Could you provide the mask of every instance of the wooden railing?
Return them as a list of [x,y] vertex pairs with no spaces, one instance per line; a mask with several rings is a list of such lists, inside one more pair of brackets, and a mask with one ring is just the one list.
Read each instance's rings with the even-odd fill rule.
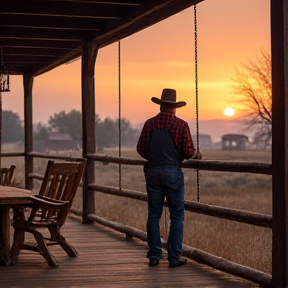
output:
[[[263,272],[233,262],[198,249],[183,245],[183,255],[196,261],[217,269],[262,285],[267,285],[270,283],[272,276]],[[272,229],[272,216],[245,211],[210,205],[192,201],[185,201],[185,210],[196,213],[248,224]],[[188,160],[183,163],[182,167],[203,170],[227,172],[254,173],[259,174],[272,175],[272,164],[266,163],[240,162],[227,162],[200,160]],[[89,183],[88,187],[90,191],[99,192],[130,198],[142,201],[147,201],[147,194],[142,192],[131,190],[127,190],[122,188],[100,185],[96,183]],[[110,221],[93,214],[89,214],[88,219],[109,227],[126,234],[127,237],[135,237],[147,242],[147,236],[145,232],[139,230],[123,224]],[[137,165],[143,166],[146,160],[138,159],[134,159],[122,157],[121,158],[108,155],[87,154],[87,159],[105,163],[113,163],[127,165]],[[166,239],[161,239],[164,246],[166,246]]]
[[[52,154],[47,154],[32,152],[28,154],[30,155],[29,156],[33,158],[51,159],[67,161],[82,161],[80,160],[84,158],[76,157],[67,156]],[[36,179],[39,180],[43,180],[43,175],[33,172],[32,173],[28,173],[28,178]]]
[[[183,244],[183,255],[193,260],[214,268],[265,286],[271,282],[272,275],[236,263]],[[248,224],[272,229],[272,216],[270,215],[256,213],[200,203],[192,201],[185,201],[185,210],[191,212]],[[238,162],[225,162],[201,160],[186,160],[181,167],[194,169],[216,171],[229,172],[252,173],[270,175],[272,174],[272,164],[264,163]],[[147,242],[147,236],[146,232],[137,229],[130,226],[108,220],[91,213],[87,215],[87,211],[76,211],[72,209],[71,212],[81,216],[86,215],[87,219],[101,224],[114,229],[122,233],[125,233],[127,237],[134,237]],[[147,197],[146,193],[116,187],[100,185],[96,183],[88,183],[88,190],[91,192],[98,192],[115,195],[122,197],[130,198],[147,202]],[[87,154],[87,161],[95,161],[105,163],[113,163],[127,165],[134,165],[143,166],[145,161],[141,159],[136,159],[121,157],[121,158],[108,155]],[[80,159],[64,156],[36,153],[29,153],[30,157],[74,161]],[[29,173],[28,177],[40,180],[44,177],[35,172]],[[166,239],[162,239],[163,246],[166,247]],[[89,201],[89,197],[85,198]]]
[[21,157],[25,156],[25,153],[23,152],[12,152],[10,153],[1,153],[1,157]]

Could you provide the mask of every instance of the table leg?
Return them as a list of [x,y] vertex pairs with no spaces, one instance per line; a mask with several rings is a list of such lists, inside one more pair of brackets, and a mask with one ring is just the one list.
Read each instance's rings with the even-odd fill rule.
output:
[[10,210],[8,206],[1,206],[0,204],[0,264],[1,266],[5,266],[10,265],[11,261],[10,260],[10,228],[11,224],[10,223],[9,210]]

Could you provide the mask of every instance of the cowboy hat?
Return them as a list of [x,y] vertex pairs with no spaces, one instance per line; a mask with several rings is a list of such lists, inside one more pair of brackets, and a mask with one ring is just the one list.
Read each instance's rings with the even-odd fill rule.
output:
[[187,104],[184,101],[176,102],[176,90],[167,88],[164,88],[162,92],[161,99],[154,97],[151,98],[152,102],[156,103],[157,104],[175,108],[179,108],[184,106]]

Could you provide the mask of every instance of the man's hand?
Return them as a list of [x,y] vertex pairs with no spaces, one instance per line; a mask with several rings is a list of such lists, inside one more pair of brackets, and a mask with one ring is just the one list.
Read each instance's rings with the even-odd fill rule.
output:
[[196,150],[192,157],[192,159],[202,159],[202,155],[200,151],[198,150]]

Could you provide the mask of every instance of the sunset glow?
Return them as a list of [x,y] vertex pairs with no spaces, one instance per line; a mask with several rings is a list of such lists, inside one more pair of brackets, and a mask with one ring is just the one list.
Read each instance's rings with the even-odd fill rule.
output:
[[[159,110],[159,106],[151,102],[151,96],[160,97],[163,88],[174,88],[177,92],[177,101],[187,101],[187,106],[177,110],[177,115],[189,121],[194,121],[196,116],[194,34],[193,6],[159,23],[122,40],[121,43],[121,116],[134,123],[143,123],[147,118],[155,115]],[[198,80],[199,120],[222,119],[228,119],[223,113],[223,108],[232,105],[233,93],[230,80],[239,64],[249,59],[255,59],[263,48],[270,52],[270,0],[216,0],[202,2],[197,5],[198,47]],[[74,109],[81,110],[81,60],[57,68],[34,79],[33,92],[33,122],[47,123],[50,116],[63,110],[68,112]],[[95,82],[96,112],[102,119],[106,117],[118,118],[118,86],[118,42],[99,50],[95,66]],[[23,81],[21,76],[12,76],[10,92],[3,96],[2,110],[12,110],[19,113],[20,118],[24,119],[23,100]]]
[[225,108],[223,112],[225,116],[229,117],[234,116],[235,112],[236,111],[232,108],[230,107],[226,107],[228,108]]

